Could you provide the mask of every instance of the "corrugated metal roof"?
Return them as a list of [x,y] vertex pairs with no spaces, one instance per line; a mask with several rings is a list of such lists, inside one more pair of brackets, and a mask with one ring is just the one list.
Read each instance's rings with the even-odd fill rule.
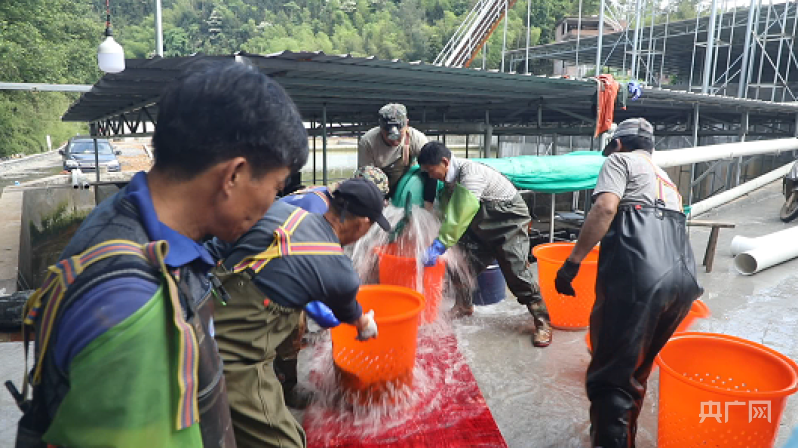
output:
[[[421,63],[326,54],[319,52],[286,52],[267,55],[239,54],[226,56],[202,56],[126,60],[126,70],[118,74],[107,74],[69,108],[63,119],[67,121],[94,122],[133,112],[145,106],[154,106],[163,88],[184,70],[208,60],[231,60],[238,57],[255,66],[281,84],[293,98],[305,119],[319,119],[325,104],[329,121],[374,122],[377,109],[387,102],[401,102],[407,105],[411,121],[420,122],[462,121],[473,122],[485,121],[485,110],[490,110],[490,121],[494,124],[537,121],[537,104],[544,104],[544,122],[572,121],[592,116],[596,94],[595,80],[579,80],[438,66]],[[643,99],[629,104],[628,112],[654,119],[660,116],[673,115],[675,110],[690,110],[695,102],[702,104],[702,113],[733,114],[748,110],[774,116],[785,112],[798,113],[797,104],[778,104],[760,101],[652,89],[644,91]],[[157,107],[152,107],[152,112],[157,114]]]

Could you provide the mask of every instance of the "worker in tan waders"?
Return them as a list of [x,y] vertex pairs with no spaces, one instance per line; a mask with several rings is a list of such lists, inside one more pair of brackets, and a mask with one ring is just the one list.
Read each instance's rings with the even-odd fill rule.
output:
[[216,338],[223,360],[235,437],[238,447],[306,447],[305,432],[286,407],[282,389],[272,364],[284,343],[291,344],[303,310],[313,301],[321,301],[333,314],[322,318],[356,326],[360,341],[378,336],[373,311],[364,312],[356,300],[361,281],[341,246],[354,243],[368,232],[375,221],[386,232],[391,228],[382,213],[384,205],[383,194],[375,184],[364,178],[345,180],[330,196],[329,210],[323,214],[315,214],[285,203],[277,202],[257,224],[232,246],[215,240],[206,244],[213,256],[221,260],[215,271],[228,295],[227,305],[216,309]]
[[695,261],[686,231],[686,218],[682,211],[682,199],[677,189],[663,170],[653,164],[651,159],[654,145],[652,124],[640,117],[621,122],[604,151],[607,158],[601,170],[593,195],[594,204],[587,217],[574,249],[557,274],[554,285],[559,293],[574,296],[575,292],[571,283],[578,273],[581,262],[596,244],[600,242],[595,304],[590,318],[592,357],[586,376],[586,390],[590,400],[591,436],[593,447],[626,448],[634,446],[637,423],[654,359],[689,311],[692,303],[704,290],[697,284]]
[[[421,169],[429,173],[431,178],[444,181],[445,185],[441,207],[443,218],[439,234],[427,251],[424,262],[426,266],[433,266],[439,257],[456,244],[467,254],[470,269],[475,276],[481,273],[495,259],[498,263],[509,288],[520,304],[525,305],[533,317],[535,328],[532,338],[533,345],[543,348],[551,344],[552,333],[549,316],[538,285],[531,273],[528,260],[530,244],[528,230],[531,218],[527,205],[511,182],[495,169],[467,159],[456,158],[446,146],[438,142],[431,142],[424,146],[418,158]],[[452,311],[455,317],[474,314],[471,292],[458,287],[455,306]]]
[[[416,162],[421,149],[428,141],[427,137],[421,132],[410,126],[406,108],[403,104],[390,103],[382,107],[379,111],[379,126],[371,129],[362,136],[358,143],[358,167],[371,166],[379,168],[388,178],[389,193],[386,198],[391,200],[400,180]],[[437,180],[430,178],[427,174],[423,174],[424,182],[424,190],[423,194],[426,209],[431,210],[437,191]]]

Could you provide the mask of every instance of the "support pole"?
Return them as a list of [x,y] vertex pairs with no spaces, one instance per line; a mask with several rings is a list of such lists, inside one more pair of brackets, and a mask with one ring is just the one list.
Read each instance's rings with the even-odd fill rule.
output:
[[[695,147],[699,146],[699,128],[700,108],[700,104],[695,104],[693,114],[693,146]],[[688,205],[692,205],[693,199],[693,181],[695,177],[695,163],[692,162],[690,172],[689,190],[688,201]]]
[[555,219],[556,195],[555,193],[551,193],[551,213],[550,217],[549,236],[549,241],[550,243],[554,241]]
[[738,88],[738,98],[743,98],[747,96],[748,73],[750,72],[749,67],[749,62],[751,43],[751,39],[755,14],[755,9],[757,0],[751,0],[749,8],[748,20],[747,24],[741,69],[739,77]]
[[484,134],[483,151],[484,153],[482,157],[489,158],[491,153],[490,152],[492,136],[492,127],[490,124],[490,117],[489,110],[485,110],[485,123],[486,125]]
[[602,48],[604,25],[605,4],[605,0],[600,0],[600,7],[599,22],[598,37],[596,59],[596,69],[595,76],[599,76],[601,73],[601,66]]
[[712,0],[706,46],[703,78],[702,93],[707,94],[711,83],[711,77],[713,61],[713,57],[715,34],[717,0]]
[[[740,142],[745,142],[748,130],[749,124],[749,114],[747,111],[741,114]],[[740,185],[742,171],[743,159],[741,155],[737,160],[735,176],[735,186]]]
[[328,181],[327,158],[327,118],[326,103],[324,103],[322,109],[322,150],[323,152],[322,156],[323,180],[323,185],[327,187]]
[[155,19],[156,41],[156,55],[163,58],[163,39],[162,16],[162,0],[155,0],[156,5],[155,8]]
[[[528,74],[530,73],[529,60],[530,35],[531,29],[530,19],[531,13],[531,0],[527,0],[527,27],[526,38],[525,61],[525,73]],[[578,35],[577,37],[577,67],[578,65]],[[581,0],[580,1],[580,17],[581,15]]]
[[507,29],[509,17],[508,10],[508,0],[504,0],[504,27],[503,38],[502,53],[501,72],[504,72],[505,68],[506,38],[507,40]]
[[636,23],[634,35],[633,40],[633,48],[632,59],[631,74],[632,78],[637,79],[638,57],[638,47],[640,30],[641,10],[641,0],[637,0],[636,3],[635,13],[636,17]]
[[312,148],[313,152],[312,167],[313,171],[312,180],[312,185],[316,185],[317,181],[317,173],[316,175],[317,167],[316,163],[317,147],[317,136],[315,132],[317,128],[316,129],[315,118],[311,123],[311,128],[313,131],[313,137]]
[[466,134],[465,154],[465,158],[469,158],[469,134]]

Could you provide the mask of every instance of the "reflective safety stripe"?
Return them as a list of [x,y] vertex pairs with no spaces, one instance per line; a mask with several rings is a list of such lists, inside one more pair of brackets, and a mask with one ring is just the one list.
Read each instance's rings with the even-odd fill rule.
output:
[[325,242],[291,242],[291,236],[309,212],[298,208],[288,217],[284,223],[275,229],[273,241],[265,251],[245,258],[232,269],[237,273],[249,269],[258,274],[272,259],[292,255],[343,255],[343,250],[339,243]]
[[677,187],[671,182],[667,179],[660,176],[657,167],[653,163],[649,157],[642,155],[639,156],[642,157],[651,165],[655,175],[657,179],[658,186],[657,193],[657,198],[664,202],[665,202],[665,198],[664,189],[669,188],[676,194],[679,205],[681,207],[683,199]]
[[[167,284],[172,310],[174,326],[178,333],[179,345],[177,372],[179,391],[179,400],[177,410],[176,429],[184,429],[199,421],[199,414],[197,398],[198,343],[192,326],[184,319],[176,281],[164,262],[168,249],[168,243],[164,241],[156,241],[143,245],[127,240],[109,240],[89,248],[81,254],[62,260],[48,268],[48,273],[41,287],[31,295],[25,305],[23,312],[25,325],[32,326],[41,318],[38,338],[39,352],[32,380],[37,385],[41,380],[43,361],[48,348],[57,315],[68,288],[87,267],[106,258],[125,255],[139,257],[160,269]],[[45,296],[49,298],[42,311],[42,303]],[[25,332],[25,344],[29,343]],[[27,374],[24,383],[27,390]],[[25,372],[27,372],[27,355]]]

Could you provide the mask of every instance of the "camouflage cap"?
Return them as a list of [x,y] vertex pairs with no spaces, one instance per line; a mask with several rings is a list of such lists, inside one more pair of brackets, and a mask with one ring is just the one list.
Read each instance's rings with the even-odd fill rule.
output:
[[653,140],[654,134],[653,125],[644,118],[631,118],[620,123],[612,136],[613,139],[626,136],[638,136],[647,138]]
[[378,168],[373,166],[363,166],[356,169],[352,176],[354,178],[363,178],[370,181],[375,184],[384,195],[387,195],[389,191],[388,179],[384,172]]
[[388,137],[393,140],[398,140],[400,137],[400,130],[406,126],[408,122],[407,117],[407,111],[404,105],[396,103],[390,103],[382,107],[379,111],[379,117],[380,127],[388,131],[389,136]]
[[[356,169],[351,178],[363,178],[370,181],[375,184],[385,197],[389,192],[388,179],[384,172],[378,168],[373,166],[364,166]],[[331,194],[336,191],[342,182],[336,182],[328,187],[328,190]]]

